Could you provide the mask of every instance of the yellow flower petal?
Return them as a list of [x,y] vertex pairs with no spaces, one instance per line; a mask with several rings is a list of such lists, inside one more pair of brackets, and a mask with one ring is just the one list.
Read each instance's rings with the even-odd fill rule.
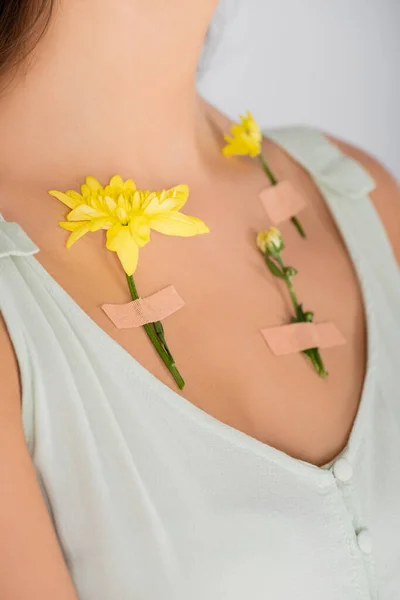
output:
[[136,186],[132,179],[129,179],[124,182],[120,175],[116,175],[111,178],[109,183],[104,189],[104,194],[113,197],[118,197],[118,195],[122,194],[126,197],[131,197],[136,190]]
[[74,231],[82,225],[87,224],[83,222],[58,222],[59,226],[68,231]]
[[252,148],[251,147],[249,153],[250,157],[254,158],[260,154],[260,151],[258,146],[256,146]]
[[124,224],[127,224],[128,218],[127,211],[122,207],[118,207],[115,212],[116,216],[117,216],[118,220]]
[[136,190],[133,195],[131,202],[133,211],[134,210],[136,210],[143,206],[146,197],[144,192],[140,190]]
[[105,212],[101,211],[101,212],[94,208],[86,204],[82,204],[73,209],[67,216],[68,221],[78,221],[91,220],[96,218],[108,216]]
[[189,188],[186,184],[182,184],[172,188],[168,190],[163,190],[159,195],[159,200],[158,211],[168,211],[172,210],[175,211],[179,210],[183,207],[187,200],[189,196]]
[[109,184],[111,188],[115,188],[118,190],[122,190],[120,189],[124,187],[124,183],[120,175],[114,175],[110,180]]
[[122,228],[123,227],[120,222],[116,222],[107,232],[107,240],[106,245],[107,249],[111,250],[112,251],[116,251],[116,246],[114,246],[114,241],[117,236]]
[[112,227],[114,223],[114,222],[107,217],[101,217],[103,218],[98,218],[89,222],[89,229],[92,233],[101,229],[108,229]]
[[208,228],[203,221],[195,217],[188,216],[177,212],[171,212],[169,213],[160,213],[154,216],[152,216],[149,222],[150,228],[167,235],[185,237],[189,237],[210,232]]
[[249,155],[252,157],[258,156],[261,151],[262,137],[262,133],[257,123],[252,116],[251,112],[247,112],[246,116],[240,115],[240,123],[233,124],[231,128],[231,136],[223,136],[228,145],[223,147],[222,152],[225,156],[240,155]]
[[[233,139],[237,139],[236,138],[241,136],[244,133],[245,129],[242,122],[242,124],[236,124],[232,125],[231,130],[232,136],[233,134]],[[240,117],[243,122],[244,117]]]
[[84,198],[86,203],[88,197],[90,197],[91,193],[91,189],[88,185],[84,184],[82,184],[81,187],[81,194]]
[[122,210],[126,213],[130,212],[131,208],[131,203],[128,197],[124,193],[120,193],[118,197],[117,203],[117,207]]
[[84,200],[82,196],[77,192],[73,190],[68,190],[67,189],[66,194],[72,201],[75,201],[76,205],[76,206],[84,202]]
[[144,196],[141,200],[141,207],[144,212],[149,215],[158,212],[159,204],[159,195],[155,192],[144,192]]
[[89,231],[89,223],[76,222],[72,223],[68,222],[59,222],[60,226],[65,229],[72,232],[67,241],[66,246],[69,249],[72,245],[74,243]]
[[70,208],[73,209],[81,203],[85,202],[84,201],[81,195],[76,192],[69,191],[65,193],[55,190],[50,190],[48,193],[59,200],[64,204]]
[[127,275],[133,275],[136,269],[138,261],[139,248],[132,237],[129,228],[118,223],[107,231],[107,242],[106,246],[108,249],[116,252],[121,263]]
[[132,192],[136,191],[136,186],[133,180],[131,179],[129,179],[125,181],[124,186],[124,191],[128,192]]
[[114,199],[107,195],[103,199],[102,204],[104,205],[104,209],[112,214],[113,214],[117,207],[117,204]]
[[226,146],[223,147],[222,152],[224,156],[232,156],[237,154],[237,152],[233,143],[229,142]]
[[138,217],[131,220],[129,225],[131,234],[134,240],[139,247],[142,247],[150,241],[150,229],[146,218],[142,217]]
[[103,188],[96,178],[95,178],[91,176],[87,176],[85,180],[86,184],[92,191],[99,192],[103,190]]

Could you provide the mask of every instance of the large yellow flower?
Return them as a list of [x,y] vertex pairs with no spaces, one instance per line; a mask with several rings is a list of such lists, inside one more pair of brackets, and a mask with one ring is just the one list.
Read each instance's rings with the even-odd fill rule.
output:
[[246,116],[240,116],[241,123],[235,124],[231,127],[231,131],[232,137],[225,135],[224,138],[227,144],[222,151],[225,156],[242,155],[249,155],[252,157],[256,157],[261,153],[262,133],[257,123],[252,116],[251,112],[247,112]]
[[64,193],[56,190],[48,192],[71,209],[66,222],[59,222],[60,226],[71,232],[67,242],[67,248],[88,232],[93,232],[102,229],[107,230],[106,249],[116,252],[127,275],[132,275],[137,267],[139,248],[150,242],[150,229],[169,235],[187,237],[209,232],[204,222],[197,218],[185,215],[179,212],[188,199],[189,189],[187,185],[179,185],[171,189],[154,192],[138,190],[132,180],[123,181],[118,174],[110,179],[109,184],[104,187],[93,177],[86,177],[86,183],[81,186],[81,194],[71,190]]

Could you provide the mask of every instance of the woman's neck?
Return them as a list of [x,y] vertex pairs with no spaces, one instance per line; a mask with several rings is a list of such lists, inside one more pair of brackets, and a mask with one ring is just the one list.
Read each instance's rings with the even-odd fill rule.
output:
[[127,177],[136,177],[140,186],[168,185],[175,182],[186,174],[199,172],[212,154],[218,151],[213,132],[207,116],[207,105],[198,97],[195,87],[196,66],[215,0],[203,0],[194,7],[185,0],[143,2],[138,0],[88,0],[84,2],[68,0],[56,11],[49,29],[29,60],[0,98],[0,130],[3,141],[0,151],[0,179],[14,175],[37,187],[46,186],[67,187],[90,172],[101,179],[118,172]]

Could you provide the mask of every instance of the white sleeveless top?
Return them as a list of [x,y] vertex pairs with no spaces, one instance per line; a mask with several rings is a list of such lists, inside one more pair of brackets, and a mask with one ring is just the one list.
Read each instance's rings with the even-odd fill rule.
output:
[[0,308],[8,327],[19,360],[23,390],[23,426],[44,495],[80,600],[400,600],[400,275],[387,236],[368,195],[374,183],[358,164],[346,157],[321,134],[306,128],[290,128],[266,132],[268,136],[284,148],[313,175],[342,233],[360,278],[367,316],[368,352],[367,373],[358,414],[346,450],[331,464],[322,469],[293,458],[218,421],[162,384],[96,325],[40,266],[33,255],[38,249],[17,224],[0,221]]

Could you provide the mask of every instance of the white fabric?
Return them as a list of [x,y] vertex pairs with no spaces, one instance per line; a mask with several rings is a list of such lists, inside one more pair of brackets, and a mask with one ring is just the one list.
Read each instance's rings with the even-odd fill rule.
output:
[[366,309],[368,332],[368,367],[360,408],[347,446],[337,467],[319,468],[292,458],[216,420],[160,383],[99,328],[48,275],[32,255],[37,247],[14,224],[0,222],[0,305],[19,359],[23,389],[23,420],[26,437],[59,539],[81,600],[396,600],[400,599],[400,276],[386,235],[368,195],[374,184],[368,175],[317,132],[301,127],[266,132],[309,170],[322,191],[344,237],[359,275]]

